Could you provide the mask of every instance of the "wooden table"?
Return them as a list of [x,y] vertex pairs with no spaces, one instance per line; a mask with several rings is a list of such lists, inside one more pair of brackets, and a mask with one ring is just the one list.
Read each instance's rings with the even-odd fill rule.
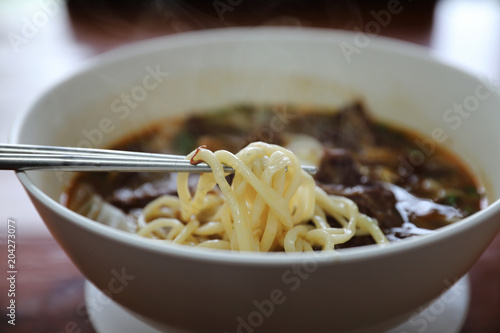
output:
[[[215,1],[201,7],[178,1],[176,6],[150,7],[146,1],[138,8],[116,5],[117,1],[70,1],[67,7],[62,0],[43,1],[29,0],[2,0],[0,5],[0,142],[6,140],[8,130],[17,114],[27,108],[41,92],[79,68],[87,59],[117,46],[152,37],[191,30],[238,25],[300,25],[347,29],[373,28],[374,17],[388,10],[390,1],[366,2],[356,8],[349,1],[322,1],[299,6],[286,1],[276,1],[276,6],[240,1],[238,5],[214,8]],[[1,265],[2,277],[0,281],[0,332],[95,332],[82,310],[84,279],[51,237],[12,172],[0,172],[0,218],[5,225],[1,229]],[[446,60],[497,83],[500,77],[500,3],[493,1],[440,1],[434,9],[431,1],[412,3],[408,0],[400,3],[399,10],[375,33],[429,46]],[[472,295],[470,311],[462,332],[500,332],[500,234],[469,272]],[[17,241],[16,326],[7,325],[6,313],[8,285],[5,278],[6,250],[6,226],[8,218],[15,219],[17,227]]]

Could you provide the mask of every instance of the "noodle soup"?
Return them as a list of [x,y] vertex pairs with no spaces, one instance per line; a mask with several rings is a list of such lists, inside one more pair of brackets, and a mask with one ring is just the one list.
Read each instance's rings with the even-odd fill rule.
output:
[[[166,120],[131,136],[110,148],[116,149],[192,155],[188,158],[214,159],[212,164],[235,162],[236,175],[210,174],[196,175],[161,173],[80,173],[73,181],[67,192],[65,203],[71,209],[96,221],[147,237],[175,243],[226,249],[252,251],[291,251],[328,250],[379,243],[383,244],[409,237],[426,234],[470,215],[485,206],[484,190],[475,177],[457,157],[418,134],[375,121],[367,113],[361,104],[356,103],[338,111],[280,106],[236,106],[203,114],[193,113],[182,118]],[[300,171],[300,163],[318,166],[318,172],[313,178]],[[240,176],[239,170],[247,172],[247,178]],[[248,159],[253,154],[261,159]],[[201,145],[207,149],[197,150]]]

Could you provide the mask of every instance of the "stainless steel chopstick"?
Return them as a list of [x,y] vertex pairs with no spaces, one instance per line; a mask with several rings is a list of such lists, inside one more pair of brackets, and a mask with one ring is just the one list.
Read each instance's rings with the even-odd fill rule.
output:
[[[199,173],[212,171],[210,167],[204,163],[196,165],[191,164],[189,160],[147,159],[142,160],[137,158],[111,158],[90,156],[49,155],[35,154],[27,156],[26,154],[12,154],[8,155],[0,154],[0,169],[23,171],[39,169],[53,169],[56,171],[127,171],[131,172],[142,171],[184,172]],[[225,167],[225,172],[235,172],[231,167]]]
[[[134,172],[141,171],[186,172],[195,173],[212,172],[211,168],[205,163],[194,165],[184,156],[176,155],[133,152],[101,149],[24,145],[0,144],[0,170],[18,170],[53,169],[57,171],[123,171]],[[317,171],[315,167],[302,166],[306,172],[313,174]],[[228,173],[235,172],[231,167],[224,166],[224,171]]]
[[84,148],[76,147],[51,146],[18,144],[0,144],[0,153],[22,153],[33,154],[31,153],[66,155],[82,155],[86,156],[93,155],[98,155],[107,157],[110,156],[117,156],[141,158],[158,158],[164,160],[166,159],[171,160],[186,160],[185,156],[178,155],[151,153],[126,151],[107,149]]

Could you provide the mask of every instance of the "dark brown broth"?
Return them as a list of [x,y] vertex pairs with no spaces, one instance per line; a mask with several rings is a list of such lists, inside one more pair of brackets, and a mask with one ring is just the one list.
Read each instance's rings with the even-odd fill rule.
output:
[[[127,138],[112,147],[114,149],[186,154],[202,144],[212,150],[225,149],[235,152],[253,141],[264,141],[285,146],[291,134],[302,134],[317,139],[323,147],[324,153],[316,179],[317,184],[330,194],[346,196],[357,203],[361,212],[377,219],[383,231],[392,241],[424,232],[420,228],[432,230],[466,217],[481,209],[485,202],[484,191],[475,177],[460,159],[431,140],[416,133],[373,121],[360,104],[354,104],[337,112],[330,112],[326,110],[304,109],[299,110],[289,107],[264,107],[240,106],[203,114],[193,114],[175,121],[177,126],[173,127],[171,119]],[[159,196],[165,194],[176,194],[175,174],[149,173],[114,173],[83,173],[76,177],[68,191],[68,207],[76,209],[81,201],[79,190],[83,185],[126,213],[134,213]],[[340,247],[358,246],[372,243],[371,237],[356,237]],[[337,227],[337,222],[333,220],[329,224]]]

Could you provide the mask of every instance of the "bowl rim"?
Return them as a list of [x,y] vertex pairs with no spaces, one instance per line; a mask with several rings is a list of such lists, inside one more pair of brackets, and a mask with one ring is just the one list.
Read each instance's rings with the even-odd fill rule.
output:
[[[442,242],[454,234],[464,232],[484,220],[487,220],[500,213],[500,200],[498,199],[482,210],[464,219],[439,229],[435,233],[414,237],[393,243],[387,246],[371,245],[340,250],[333,252],[297,253],[284,253],[236,252],[224,250],[203,249],[182,245],[167,244],[159,242],[101,224],[72,211],[50,197],[37,187],[26,172],[21,171],[15,173],[27,191],[38,201],[63,218],[81,228],[110,240],[142,250],[199,262],[236,265],[271,266],[280,267],[303,263],[312,259],[319,265],[328,264],[333,262],[350,263],[389,256],[402,252],[416,250],[434,243]],[[98,70],[112,63],[159,51],[182,47],[215,43],[253,41],[310,41],[332,43],[342,41],[346,38],[354,38],[358,32],[318,28],[262,27],[246,27],[242,28],[221,28],[167,35],[125,45],[106,52],[91,59],[76,71],[55,85],[50,86],[37,97],[30,107],[18,114],[10,130],[8,141],[12,143],[22,142],[21,131],[25,122],[38,108],[44,97],[57,91],[67,83],[86,75],[93,70]],[[381,36],[370,35],[371,41],[367,48],[373,49],[429,62],[461,72],[473,80],[477,77],[468,71],[445,62],[428,48],[408,42]]]

